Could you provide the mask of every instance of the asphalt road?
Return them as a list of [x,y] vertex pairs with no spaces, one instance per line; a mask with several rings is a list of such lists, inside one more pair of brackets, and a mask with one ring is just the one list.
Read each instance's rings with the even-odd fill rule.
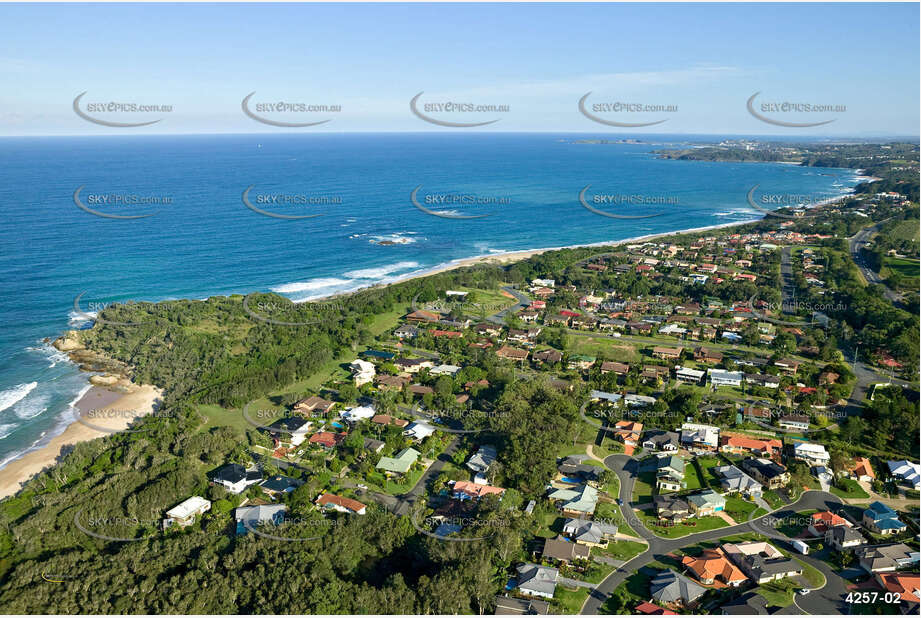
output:
[[503,286],[501,289],[511,294],[517,299],[518,303],[486,318],[490,322],[497,324],[505,324],[505,316],[509,314],[515,314],[520,310],[530,306],[531,300],[528,296],[511,286]]
[[[681,548],[704,541],[710,541],[737,534],[754,531],[775,539],[780,546],[786,544],[785,549],[793,549],[787,538],[775,530],[766,516],[741,524],[693,534],[677,539],[667,539],[657,536],[645,527],[628,506],[623,515],[636,533],[644,538],[648,544],[647,550],[627,562],[604,580],[591,592],[580,613],[585,614],[598,614],[601,606],[612,592],[624,583],[631,574],[647,564]],[[796,556],[819,570],[826,576],[826,586],[807,595],[796,595],[797,606],[810,613],[830,614],[847,613],[843,608],[846,581],[832,572],[823,562],[808,556]],[[838,510],[843,506],[839,498],[829,493],[817,491],[808,491],[796,502],[772,513],[770,517],[782,517],[806,510]],[[619,454],[610,456],[604,460],[605,465],[617,475],[620,482],[619,498],[625,505],[629,505],[639,462],[631,457]]]
[[885,297],[896,306],[900,306],[901,300],[898,294],[886,286],[875,271],[872,270],[861,255],[860,251],[868,242],[871,236],[876,233],[884,221],[873,226],[863,229],[852,237],[848,239],[849,248],[852,258],[869,284],[883,286],[883,293]]

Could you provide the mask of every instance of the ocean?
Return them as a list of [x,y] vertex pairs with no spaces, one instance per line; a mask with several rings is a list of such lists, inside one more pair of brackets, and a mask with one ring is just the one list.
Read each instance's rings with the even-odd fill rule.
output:
[[[668,161],[650,154],[657,147],[681,146],[686,137],[656,136],[655,143],[577,143],[586,136],[542,134],[419,134],[47,137],[0,139],[0,196],[7,219],[0,229],[0,282],[5,295],[0,310],[4,326],[0,333],[0,466],[58,433],[73,420],[71,406],[88,386],[87,379],[62,355],[43,342],[67,329],[86,327],[94,311],[112,302],[193,298],[271,290],[300,301],[394,280],[464,258],[537,248],[596,243],[761,218],[745,199],[752,186],[766,193],[832,198],[846,193],[859,181],[856,171],[769,164]],[[611,215],[656,215],[638,219],[614,218],[593,212],[578,199],[582,190],[586,205]]]

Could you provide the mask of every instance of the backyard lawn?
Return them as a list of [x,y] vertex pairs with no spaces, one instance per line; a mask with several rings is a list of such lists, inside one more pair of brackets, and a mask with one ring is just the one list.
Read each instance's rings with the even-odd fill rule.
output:
[[611,541],[606,548],[595,548],[593,551],[618,560],[626,561],[640,554],[647,549],[647,544],[631,541]]
[[684,522],[669,526],[665,526],[659,525],[652,509],[644,512],[645,516],[644,520],[645,526],[659,536],[671,539],[685,536],[692,534],[726,527],[729,525],[726,521],[719,517],[711,516],[696,518],[692,518]]
[[557,614],[576,615],[580,612],[582,605],[588,597],[589,590],[585,588],[579,588],[576,590],[570,590],[565,588],[561,585],[557,585],[551,604],[551,610]]
[[635,480],[633,491],[633,501],[638,504],[644,504],[652,502],[652,497],[654,492],[655,480],[655,472],[649,471],[640,473]]
[[778,509],[782,507],[786,504],[774,490],[768,490],[763,493],[762,497],[770,506],[774,510]]

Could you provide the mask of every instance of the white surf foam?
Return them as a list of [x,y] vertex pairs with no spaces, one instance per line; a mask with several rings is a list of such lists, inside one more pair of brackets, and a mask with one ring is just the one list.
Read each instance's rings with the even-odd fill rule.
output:
[[14,405],[24,398],[33,390],[37,387],[37,381],[24,384],[20,384],[14,387],[1,392],[0,393],[0,412]]

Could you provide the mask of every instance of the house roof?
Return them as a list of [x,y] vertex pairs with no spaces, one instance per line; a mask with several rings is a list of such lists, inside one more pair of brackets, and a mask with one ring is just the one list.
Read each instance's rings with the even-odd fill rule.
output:
[[171,518],[184,519],[188,517],[202,509],[206,510],[211,507],[211,502],[199,496],[192,496],[166,512],[166,515]]
[[878,575],[882,584],[888,592],[898,593],[902,602],[911,602],[918,603],[921,599],[919,599],[919,589],[921,589],[921,576],[917,573],[886,573]]
[[543,557],[560,560],[588,559],[590,555],[590,548],[586,546],[577,544],[559,536],[554,539],[547,539],[544,544],[543,553]]
[[704,594],[706,589],[687,578],[670,570],[666,570],[657,574],[650,582],[650,593],[653,599],[663,603],[673,603],[677,602],[690,603]]
[[637,613],[647,615],[677,615],[677,613],[645,601],[638,604],[634,609]]
[[816,530],[823,531],[826,529],[831,527],[842,526],[850,527],[851,525],[847,520],[829,511],[821,511],[811,515],[811,521],[812,525]]
[[545,615],[549,613],[549,602],[545,601],[525,599],[503,596],[497,596],[495,600],[496,608],[495,615]]
[[531,563],[526,563],[517,567],[518,576],[517,581],[519,588],[551,595],[554,593],[559,573],[558,569],[538,565]]
[[616,535],[617,531],[617,525],[576,518],[570,518],[564,523],[563,532],[571,537],[574,541],[597,544],[603,543],[605,537]]
[[682,559],[682,564],[692,571],[699,580],[711,580],[719,578],[726,583],[741,581],[748,579],[744,573],[730,561],[725,552],[719,548],[713,549],[704,549],[700,556],[696,557],[686,556]]
[[873,479],[877,478],[876,477],[870,462],[866,457],[856,457],[854,460],[854,464],[853,473],[858,476],[867,476]]
[[459,492],[477,499],[483,496],[490,495],[501,495],[505,492],[504,488],[487,485],[482,485],[468,481],[456,481],[453,487],[455,492]]
[[419,457],[420,453],[414,449],[410,448],[405,448],[393,457],[381,457],[375,468],[389,472],[400,473],[407,473],[413,462]]
[[736,435],[722,435],[720,439],[721,446],[727,446],[733,448],[739,448],[762,452],[771,453],[775,450],[781,450],[783,445],[780,440],[774,439],[759,439]]
[[366,508],[366,505],[356,500],[339,496],[334,494],[325,493],[317,499],[316,504],[320,506],[332,505],[342,507],[357,513]]
[[723,496],[712,490],[710,489],[687,496],[688,501],[700,507],[710,506],[714,507],[725,506],[726,500]]
[[303,484],[303,481],[282,475],[277,475],[267,479],[260,484],[260,486],[270,491],[279,492],[285,492],[291,489],[299,486]]
[[581,485],[573,489],[558,489],[550,493],[548,497],[555,500],[559,500],[564,502],[563,507],[565,510],[576,511],[587,513],[593,513],[597,504],[598,496],[598,491],[594,488],[588,485]]

